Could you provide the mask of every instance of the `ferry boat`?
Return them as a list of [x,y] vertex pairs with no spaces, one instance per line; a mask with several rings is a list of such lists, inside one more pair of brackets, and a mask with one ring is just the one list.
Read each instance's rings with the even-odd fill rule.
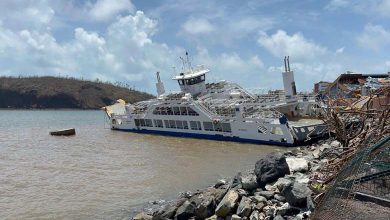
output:
[[166,93],[158,71],[156,85],[157,97],[153,99],[130,104],[126,104],[122,101],[104,108],[109,118],[111,129],[116,130],[140,133],[151,133],[155,134],[229,141],[248,142],[254,143],[291,146],[298,142],[306,140],[318,135],[324,131],[324,125],[320,123],[302,124],[288,120],[287,115],[298,117],[311,114],[320,107],[313,97],[297,95],[294,79],[294,75],[290,68],[288,57],[284,59],[285,69],[283,74],[284,93],[278,94],[257,95],[251,93],[235,83],[229,82],[224,80],[216,83],[206,83],[206,77],[210,71],[203,66],[193,68],[186,53],[187,59],[181,58],[183,62],[182,71],[171,79],[177,81],[181,91]]

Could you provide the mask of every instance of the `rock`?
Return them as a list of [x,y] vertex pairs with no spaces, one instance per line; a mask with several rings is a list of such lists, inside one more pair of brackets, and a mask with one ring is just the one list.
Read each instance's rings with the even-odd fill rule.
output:
[[262,202],[267,202],[267,199],[265,197],[258,195],[258,194],[257,192],[253,198],[252,196],[252,201],[257,203]]
[[291,177],[295,179],[295,183],[296,182],[304,184],[308,184],[309,182],[309,176],[298,172],[294,174]]
[[284,188],[288,185],[292,183],[292,180],[288,178],[279,178],[273,185],[273,186],[278,188],[280,192],[283,191]]
[[276,207],[269,206],[265,206],[263,211],[264,211],[266,216],[270,216],[273,217],[276,209],[274,208]]
[[267,205],[263,202],[260,202],[256,204],[255,209],[259,211],[263,211],[261,210]]
[[229,190],[218,205],[215,211],[216,215],[220,217],[225,217],[230,213],[232,212],[239,198],[239,196],[237,192],[233,190]]
[[332,148],[336,148],[341,147],[341,143],[339,141],[335,140],[333,141],[332,141],[330,145]]
[[255,169],[254,171],[257,178],[257,182],[260,187],[262,187],[266,185],[266,184],[276,180],[280,177],[283,177],[284,175],[290,173],[289,168],[284,155],[280,153],[270,153],[272,154],[265,155],[259,160],[256,162]]
[[275,199],[279,201],[284,202],[286,201],[285,197],[279,194],[275,194],[274,197]]
[[[220,217],[219,219],[217,215],[214,215],[208,218],[205,219],[208,220],[215,220],[220,219]],[[222,217],[221,219],[223,219]]]
[[133,220],[152,220],[152,216],[148,215],[143,212],[142,212],[138,214],[134,217],[133,216]]
[[284,218],[282,216],[278,215],[274,217],[274,220],[284,220]]
[[271,184],[266,184],[264,188],[268,191],[280,192],[279,191],[279,189]]
[[307,185],[300,183],[296,182],[294,183],[289,185],[282,191],[282,195],[286,198],[287,202],[293,206],[302,207],[300,208],[306,207],[307,203],[307,197],[311,197],[312,192],[307,186]]
[[261,191],[260,190],[259,195],[264,197],[268,200],[272,198],[274,196],[275,192],[271,191]]
[[313,152],[312,150],[312,154],[315,159],[318,159],[320,156],[320,152],[321,154],[320,148],[316,148]]
[[302,158],[289,157],[285,159],[288,165],[289,169],[291,173],[296,172],[304,172],[308,171],[309,167],[308,165],[308,161],[306,159]]
[[238,206],[237,211],[237,215],[243,217],[248,217],[251,213],[252,209],[251,204],[251,200],[247,197],[242,197],[242,198]]
[[230,219],[233,220],[239,220],[243,219],[239,216],[235,214],[233,215],[232,215]]
[[177,209],[175,216],[175,219],[180,220],[186,220],[195,215],[195,204],[192,203],[187,200]]
[[177,207],[175,206],[166,205],[161,209],[153,214],[153,220],[157,220],[172,219],[176,213]]
[[241,198],[243,196],[248,196],[248,192],[243,189],[237,189],[237,192]]
[[220,186],[228,184],[227,183],[227,181],[223,179],[219,180],[218,181],[214,186],[215,188],[219,188]]
[[240,177],[241,184],[243,189],[251,191],[250,190],[256,189],[258,185],[257,184],[256,175],[252,174],[254,173],[251,173],[244,175]]
[[213,188],[201,193],[193,196],[189,201],[195,205],[195,215],[197,219],[204,219],[214,214],[215,206],[216,208],[215,195],[217,190]]
[[259,212],[255,210],[256,211],[253,211],[249,218],[249,220],[259,220]]

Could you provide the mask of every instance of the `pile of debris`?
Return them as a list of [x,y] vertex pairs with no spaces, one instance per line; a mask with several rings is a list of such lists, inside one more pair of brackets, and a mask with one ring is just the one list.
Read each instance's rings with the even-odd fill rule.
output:
[[[333,149],[329,151],[327,157],[331,158],[328,164],[327,164],[320,169],[322,175],[315,180],[320,184],[328,184],[336,177],[342,166],[354,156],[357,152],[370,145],[377,142],[384,137],[390,134],[390,87],[385,87],[380,89],[374,94],[368,97],[364,97],[356,102],[349,104],[341,109],[331,103],[337,103],[333,100],[329,100],[321,116],[322,120],[327,124],[330,133],[342,144],[341,148],[337,150]],[[338,100],[338,103],[343,100]]]

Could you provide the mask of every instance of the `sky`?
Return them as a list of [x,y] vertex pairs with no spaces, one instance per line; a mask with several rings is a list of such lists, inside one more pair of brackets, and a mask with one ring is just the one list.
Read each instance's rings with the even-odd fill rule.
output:
[[204,65],[211,71],[206,79],[210,82],[225,80],[236,82],[248,89],[266,90],[282,88],[283,57],[289,56],[298,91],[311,91],[315,82],[321,81],[333,81],[338,75],[347,71],[362,73],[387,73],[390,69],[390,0],[298,0],[214,0],[66,0],[1,0],[0,5],[0,76],[59,75],[94,80],[126,83],[140,90],[155,94],[155,73],[159,71],[168,91],[179,91],[178,84],[171,79],[174,74],[174,66],[178,72],[181,68],[179,56],[184,56],[187,50],[193,66]]

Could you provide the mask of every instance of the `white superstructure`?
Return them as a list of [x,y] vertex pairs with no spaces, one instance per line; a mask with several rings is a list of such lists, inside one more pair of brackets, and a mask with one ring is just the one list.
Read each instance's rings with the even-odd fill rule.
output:
[[[112,129],[142,133],[153,133],[186,137],[193,137],[244,142],[267,143],[281,145],[292,145],[297,141],[302,141],[310,135],[318,134],[323,127],[319,125],[299,125],[289,122],[283,112],[291,113],[295,116],[301,114],[307,114],[316,105],[313,100],[297,96],[293,74],[289,67],[289,62],[285,60],[286,70],[283,74],[285,97],[252,94],[237,84],[225,81],[221,81],[217,83],[206,83],[206,76],[210,71],[202,66],[193,69],[188,61],[188,55],[187,60],[183,61],[184,71],[173,78],[179,85],[182,92],[174,93],[166,93],[158,72],[156,86],[158,94],[157,98],[132,104],[121,105],[123,109],[109,114]],[[118,103],[114,106],[118,109]]]

